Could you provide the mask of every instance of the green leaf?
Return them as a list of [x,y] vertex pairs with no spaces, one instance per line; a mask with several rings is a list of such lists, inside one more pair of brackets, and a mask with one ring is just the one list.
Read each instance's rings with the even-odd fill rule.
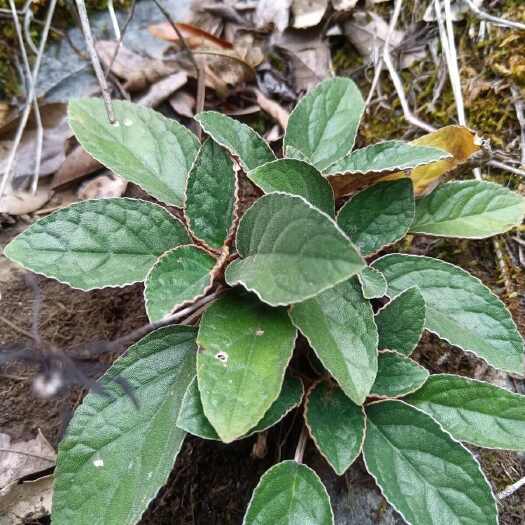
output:
[[[119,358],[99,381],[102,393],[89,393],[77,410],[59,447],[54,489],[52,521],[54,525],[91,525],[98,522],[107,525],[132,525],[137,522],[168,477],[186,434],[174,424],[185,390],[195,374],[195,329],[183,326],[170,326],[152,332],[130,348],[124,357]],[[122,380],[127,383],[139,405],[135,406],[131,397],[121,387]]]
[[365,264],[358,252],[332,219],[312,206],[301,197],[280,193],[272,193],[261,197],[246,211],[240,222],[236,238],[237,249],[241,258],[230,264],[225,273],[227,283],[231,285],[241,284],[247,289],[254,292],[265,302],[274,306],[295,303],[312,297],[359,272]]
[[509,312],[497,296],[477,279],[464,270],[449,263],[428,257],[397,254],[391,254],[376,260],[372,265],[384,274],[389,286],[388,295],[392,297],[413,286],[417,286],[424,298],[426,306],[426,316],[425,327],[450,343],[467,351],[473,352],[493,366],[511,372],[523,374],[523,341]]
[[421,165],[429,164],[435,161],[452,157],[449,153],[441,149],[425,146],[418,146],[398,140],[392,140],[370,145],[364,148],[356,150],[328,167],[326,175],[347,174],[398,171],[411,169]]
[[413,360],[403,355],[396,352],[388,351],[379,352],[377,377],[370,393],[372,396],[392,398],[406,395],[419,389],[425,382],[429,376],[428,371]]
[[5,256],[34,272],[53,278],[79,289],[88,290],[109,286],[121,286],[144,280],[149,270],[161,254],[174,247],[189,242],[189,236],[180,222],[163,208],[150,202],[125,198],[114,198],[83,201],[59,210],[36,222],[11,242],[4,250]]
[[68,108],[69,123],[80,144],[90,155],[120,176],[138,185],[159,200],[179,207],[183,205],[185,188],[187,175],[199,148],[198,140],[192,132],[174,120],[170,119],[151,109],[125,101],[111,101],[118,123],[113,125],[109,121],[102,99],[85,98],[71,101]]
[[297,332],[290,322],[285,309],[270,308],[247,294],[230,293],[214,302],[205,312],[200,323],[198,342],[200,349],[197,359],[198,385],[205,415],[223,441],[229,443],[242,436],[258,424],[270,407],[278,397],[281,390],[285,371],[292,354]]
[[369,299],[381,298],[386,294],[387,288],[386,280],[382,274],[374,268],[367,266],[358,275],[359,281],[360,281],[364,298]]
[[226,151],[211,139],[207,139],[202,146],[190,171],[188,177],[186,193],[185,210],[188,225],[194,236],[211,248],[218,249],[222,247],[229,236],[233,221],[235,208],[237,183],[232,161]]
[[340,388],[331,386],[326,383],[319,383],[308,395],[305,407],[305,419],[311,436],[320,452],[338,475],[342,476],[355,460],[361,451],[365,430],[365,414],[362,406],[358,406],[349,399]]
[[254,491],[243,521],[243,525],[308,525],[334,525],[334,519],[328,494],[323,484],[315,472],[307,466],[288,459],[273,466],[263,475]]
[[408,177],[393,181],[382,181],[354,195],[338,212],[337,223],[356,245],[365,256],[375,253],[386,245],[394,243],[404,237],[408,231],[414,219],[415,207],[412,183]]
[[174,310],[201,297],[210,289],[213,279],[212,272],[217,261],[200,247],[185,244],[167,252],[160,257],[148,274],[145,283],[145,304],[148,317],[151,322],[159,321],[174,312]]
[[330,289],[305,302],[294,305],[290,310],[290,316],[294,325],[302,332],[324,366],[336,380],[347,396],[359,405],[363,403],[370,391],[377,373],[377,348],[378,336],[371,305],[363,298],[357,278],[353,278]]
[[525,450],[525,396],[517,394],[487,383],[453,375],[437,374],[431,376],[421,389],[407,398],[406,401],[432,416],[455,438],[481,447],[505,449],[519,451]]
[[438,236],[480,239],[503,233],[522,223],[525,213],[525,199],[520,195],[498,184],[486,181],[471,180],[450,182],[442,185],[437,188],[429,195],[416,202],[416,214],[414,223],[410,228],[412,232]]
[[429,416],[400,401],[384,401],[367,406],[367,429],[363,452],[367,469],[376,480],[388,502],[399,512],[407,523],[413,525],[461,525],[465,524],[494,525],[498,523],[496,503],[490,487],[477,462],[461,444],[456,442]]
[[424,329],[426,313],[425,300],[418,288],[414,286],[402,292],[380,310],[377,313],[375,319],[378,328],[379,336],[379,343],[378,348],[381,350],[386,349],[396,351],[408,356],[414,351],[420,339]]
[[[188,388],[184,397],[181,409],[176,424],[181,428],[191,434],[205,439],[214,440],[219,440],[220,438],[204,414],[200,393],[198,387],[197,380],[194,380]],[[286,377],[278,398],[270,407],[264,416],[257,425],[246,434],[242,438],[248,437],[255,433],[261,432],[270,428],[276,424],[281,420],[293,409],[300,404],[304,394],[304,388],[301,380],[291,377]]]
[[301,152],[321,171],[346,155],[353,148],[358,128],[364,109],[364,102],[361,94],[355,83],[350,78],[334,78],[322,82],[308,94],[300,100],[290,116],[284,139],[284,146],[286,150],[291,147]]
[[333,217],[335,213],[334,195],[331,186],[315,167],[303,161],[292,159],[279,159],[258,167],[247,174],[248,178],[266,193],[279,192],[302,196],[315,207]]
[[290,159],[294,159],[302,161],[309,163],[309,160],[307,156],[297,149],[292,146],[287,146],[285,152],[286,158]]
[[199,123],[205,132],[209,135],[219,144],[224,147],[233,155],[237,158],[245,171],[252,170],[265,163],[275,160],[275,156],[271,149],[263,138],[258,135],[252,128],[234,119],[220,113],[213,111],[206,111],[200,113],[194,117]]

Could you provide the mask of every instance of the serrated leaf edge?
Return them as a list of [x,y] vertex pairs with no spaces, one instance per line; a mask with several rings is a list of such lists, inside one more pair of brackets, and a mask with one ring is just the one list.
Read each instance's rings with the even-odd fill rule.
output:
[[[294,108],[290,113],[288,121],[290,120],[304,98],[318,90],[320,90],[322,86],[336,79],[341,79],[346,81],[350,80],[354,84],[361,95],[363,102],[363,106],[358,119],[354,139],[346,154],[334,161],[334,163],[339,161],[351,153],[357,140],[357,136],[359,132],[359,128],[366,110],[366,105],[358,86],[350,77],[335,76],[324,80],[319,83],[312,89],[304,94],[297,102]],[[287,130],[286,128],[283,139],[283,151],[286,151],[287,147],[290,146],[287,142]],[[311,160],[309,157],[296,147],[292,145],[293,148],[301,153],[305,157]],[[323,172],[320,173],[324,176]]]
[[[499,512],[496,495],[495,495],[491,484],[483,470],[480,463],[468,448],[463,445],[463,443],[455,439],[434,418],[425,412],[401,399],[394,399],[390,400],[382,400],[371,402],[367,406],[391,401],[404,404],[418,411],[431,418],[448,437],[466,451],[476,464],[483,479],[484,479],[492,497],[496,514],[496,523],[499,523]],[[366,471],[373,478],[383,497],[391,507],[395,509],[396,511],[408,525],[419,525],[410,521],[390,500],[383,491],[383,488],[369,468],[366,459],[363,447],[363,452],[362,456]]]
[[[244,213],[239,222],[238,232],[241,227],[241,225],[248,211],[260,201],[272,195],[278,194],[302,200],[309,208],[323,215],[329,219],[336,228],[350,244],[361,258],[363,263],[363,267],[367,266],[365,261],[359,250],[338,225],[334,219],[324,212],[315,207],[299,195],[294,195],[284,192],[273,192],[262,196],[253,203]],[[343,278],[331,285],[329,285],[318,291],[302,298],[292,303],[286,302],[269,302],[263,299],[258,291],[252,288],[248,287],[246,283],[242,280],[238,280],[232,283],[227,280],[226,281],[230,286],[234,286],[240,284],[247,290],[254,293],[262,303],[275,307],[280,306],[287,306],[299,303],[315,297],[325,291],[349,279],[355,275],[355,274]],[[245,258],[241,256],[236,243],[235,243],[240,260],[245,260]]]
[[[482,384],[484,385],[488,385],[497,389],[502,390],[512,395],[513,397],[517,397],[525,403],[525,395],[514,392],[506,388],[481,380],[464,376],[460,376],[456,374],[444,373],[438,373],[431,376],[460,378],[469,382]],[[510,451],[522,453],[524,448],[516,448],[514,449],[506,447],[493,447],[495,446],[488,447],[475,442],[471,440],[464,439],[460,442],[466,443],[488,450],[495,450]],[[402,400],[407,404],[425,413],[434,419],[434,417],[423,409],[411,404],[409,400]]]
[[331,517],[331,524],[334,525],[334,515],[333,511],[330,497],[326,488],[324,484],[320,478],[314,470],[310,467],[303,463],[299,463],[294,460],[284,460],[274,465],[264,472],[264,473],[260,478],[256,486],[248,503],[246,510],[244,514],[242,525],[246,525],[246,520],[247,512],[256,496],[261,483],[263,482],[264,478],[268,475],[275,469],[279,466],[286,463],[291,463],[301,465],[313,473],[316,478],[319,482],[322,487],[327,499],[329,506]]
[[[503,234],[520,224],[514,224],[508,228],[497,231],[488,235],[479,236],[469,235],[461,235],[461,236],[449,234],[439,234],[426,232],[422,230],[414,230],[410,226],[409,233],[417,235],[424,235],[432,237],[440,237],[476,240],[486,239],[498,235]],[[490,181],[484,180],[482,181],[477,181],[494,187],[508,189],[511,193],[515,193],[517,196],[521,196],[519,194],[500,184]],[[475,180],[462,180],[460,181],[452,181],[444,183],[439,186],[454,185],[458,186],[473,182]],[[525,215],[525,202],[523,205],[523,215]],[[416,209],[417,207],[417,199],[416,201]],[[415,215],[414,220],[415,222]]]
[[[188,231],[191,237],[205,248],[215,255],[220,254],[221,252],[221,247],[217,248],[211,246],[197,235],[195,233],[191,227],[191,221],[187,213],[186,203],[189,179],[200,156],[202,148],[204,145],[205,140],[201,145],[189,170],[185,181],[184,200],[182,209]],[[233,159],[232,161],[232,168],[234,179],[234,203],[232,211],[232,221],[226,233],[226,237],[222,248],[228,244],[235,232],[238,219],[239,194],[240,188],[238,174]],[[222,148],[226,150],[231,159],[233,156],[229,150],[217,142]],[[207,140],[212,140],[216,142],[210,135]]]
[[185,247],[192,247],[212,257],[214,256],[201,247],[195,244],[188,243],[177,246],[165,252],[159,256],[148,272],[144,280],[144,288],[143,292],[144,304],[147,315],[150,322],[162,322],[172,315],[175,311],[184,306],[189,306],[199,299],[205,296],[209,292],[213,285],[215,268],[216,268],[218,262],[216,258],[216,263],[209,274],[209,282],[203,292],[186,301],[176,304],[171,308],[169,313],[165,315],[162,319],[156,321],[152,321],[150,317],[149,306],[150,302],[146,293],[149,279],[154,270],[164,258],[169,256],[177,249]]
[[[168,205],[180,208],[184,205],[183,199],[182,201],[177,203],[171,202],[167,200],[160,194],[154,194],[152,193],[144,187],[143,183],[134,182],[121,174],[114,171],[114,173],[141,188],[147,194]],[[194,134],[184,126],[174,119],[170,119],[151,108],[144,106],[139,106],[142,108],[150,111],[155,114],[160,119],[175,125],[193,137],[198,145],[198,141]],[[78,138],[71,123],[71,105],[68,103],[67,112],[67,120],[68,124],[80,146],[86,151],[86,153],[106,168],[109,169],[104,162],[91,153],[87,152]],[[100,100],[96,97],[80,97],[73,101],[92,100]],[[167,184],[162,180],[163,185],[167,186]],[[188,174],[186,172],[186,180]],[[129,102],[127,101],[119,101],[122,102]],[[156,175],[153,177],[157,179]],[[131,103],[129,104],[136,105]]]
[[[389,180],[385,181],[380,179],[373,181],[373,183],[366,187],[354,193],[341,207],[337,212],[335,219],[336,223],[339,219],[339,216],[342,211],[349,203],[354,197],[380,183],[393,182],[406,179],[411,182],[411,187],[413,199],[412,198],[413,208],[412,219],[411,224],[413,223],[415,216],[416,209],[415,202],[415,198],[414,185],[411,179],[407,176],[408,177],[401,177],[393,181]],[[362,256],[365,258],[371,258],[378,254],[386,248],[391,247],[405,237],[410,230],[410,225],[404,233],[393,241],[385,244],[376,250],[372,252]],[[345,232],[348,239],[349,237]],[[358,249],[359,253],[362,252]]]
[[[525,349],[522,335],[519,331],[512,315],[510,311],[504,302],[487,286],[477,277],[459,266],[453,264],[443,260],[431,257],[421,255],[398,253],[392,253],[390,254],[386,254],[376,259],[372,264],[372,266],[377,262],[389,256],[396,255],[402,255],[406,257],[429,259],[435,260],[460,270],[479,282],[481,286],[485,288],[489,293],[491,295],[499,301],[506,312],[508,313],[515,330],[522,342],[522,366],[525,366],[523,363],[524,359],[524,353]],[[452,347],[462,350],[463,352],[471,354],[477,357],[494,369],[501,370],[518,377],[525,377],[525,372],[519,373],[513,370],[509,370],[491,365],[487,360],[475,351],[466,349],[458,345],[451,343],[449,339],[430,329],[425,326],[424,329],[445,341]],[[428,310],[425,301],[426,312]],[[387,297],[388,295],[388,287],[387,289]],[[426,323],[426,315],[425,317],[425,325]]]
[[[384,305],[379,308],[375,313],[374,317],[387,308],[394,300],[399,298],[402,295],[410,290],[417,289],[423,299],[424,307],[424,314],[422,327],[419,332],[419,336],[418,341],[413,347],[409,354],[406,355],[396,350],[386,349],[379,349],[379,351],[383,350],[394,351],[399,354],[409,358],[413,353],[417,347],[425,330],[426,319],[426,315],[427,309],[425,300],[421,293],[420,289],[416,284],[404,290],[395,296],[389,297],[390,301]],[[388,290],[388,281],[387,286],[386,293]],[[386,277],[385,280],[386,283]]]
[[[254,172],[264,167],[277,163],[284,161],[289,161],[298,163],[313,169],[326,181],[321,172],[312,164],[303,160],[293,158],[285,157],[268,162],[258,167],[247,172],[246,173],[247,178],[259,189],[264,193],[262,194],[277,193],[275,192],[265,192],[263,188],[259,185],[257,181],[252,178]],[[334,219],[336,214],[335,209],[335,195],[332,186],[328,183],[333,200],[333,215],[332,219]],[[286,192],[279,192],[282,193],[288,193]]]
[[[355,151],[360,151],[369,149],[379,145],[394,141],[403,143],[408,146],[416,148],[421,148],[433,150],[439,150],[443,152],[442,156],[438,159],[420,162],[414,166],[404,167],[401,165],[397,165],[391,168],[379,171],[369,170],[349,170],[334,172],[326,172],[330,169],[329,165],[324,173],[325,178],[357,174],[365,175],[371,173],[382,173],[386,176],[391,173],[397,171],[408,171],[418,167],[431,164],[438,161],[448,159],[453,157],[453,155],[446,151],[436,147],[430,146],[413,144],[399,140],[394,139],[392,140],[384,140],[376,143],[370,144]],[[351,155],[352,151],[349,152],[349,153],[337,161],[335,161],[332,165]]]
[[[254,424],[254,428],[259,423],[273,403],[277,400],[281,392],[283,383],[290,362],[293,356],[295,346],[298,336],[298,329],[291,323],[296,332],[292,341],[288,359],[283,367],[283,372],[280,381],[281,387],[278,391],[276,396],[272,399]],[[222,442],[228,444],[240,439],[244,437],[244,434],[235,437],[229,440],[224,440],[223,438],[214,426],[203,402],[203,410],[204,414],[216,432]],[[201,345],[199,341],[199,333],[197,333],[196,342],[199,351],[202,349],[206,350],[205,346]],[[208,311],[207,308],[201,316],[201,323]],[[199,367],[197,367],[197,380],[199,380]],[[197,384],[200,393],[199,382]],[[251,429],[247,431],[250,432]]]
[[[223,142],[218,140],[200,120],[200,115],[203,113],[211,113],[216,114],[221,116],[228,116],[216,111],[211,110],[207,110],[199,113],[193,117],[199,124],[206,134],[222,147],[226,149],[230,154],[239,164],[242,168],[245,173],[249,171],[248,168],[241,159],[236,153],[233,149]],[[267,149],[274,158],[275,154],[270,147],[268,143],[259,133],[249,126],[242,122],[236,119],[229,117],[240,125],[240,126],[249,130],[248,133],[252,132],[254,134],[263,142]]]
[[[358,406],[363,406],[369,393],[364,397],[362,402],[358,403],[353,399],[350,396],[340,384],[337,380],[332,372],[329,367],[327,367],[319,355],[312,343],[310,337],[303,333],[298,325],[295,324],[293,318],[290,311],[294,308],[292,304],[288,310],[288,314],[291,322],[298,332],[300,332],[307,341],[310,347],[323,366],[329,373],[337,385],[344,393],[350,399]],[[367,303],[372,315],[372,320],[374,325],[376,329],[375,333],[377,334],[375,348],[376,346],[376,352],[379,353],[377,348],[379,340],[378,330],[372,306],[369,300],[366,300]],[[376,378],[377,376],[377,369],[376,371]],[[348,281],[351,277],[347,279]],[[371,386],[373,386],[373,382]]]
[[388,349],[378,351],[379,354],[393,354],[410,361],[418,368],[423,369],[426,373],[426,377],[423,382],[418,385],[412,389],[397,395],[392,396],[380,395],[376,393],[371,392],[370,397],[376,398],[380,400],[395,400],[403,397],[415,392],[421,388],[426,382],[430,376],[428,370],[413,359],[397,351]]
[[[65,281],[52,276],[40,271],[40,272],[35,271],[23,264],[11,258],[5,254],[5,249],[21,235],[30,229],[37,221],[31,225],[13,239],[4,247],[3,255],[7,258],[26,270],[34,274],[41,275],[60,283],[68,286],[69,288],[86,292],[94,290],[109,288],[116,289],[120,289],[133,284],[144,282],[144,280],[135,280],[117,285],[96,286],[87,288],[82,288],[74,286]],[[159,204],[142,199],[127,197],[118,197],[112,199],[135,201],[157,207],[162,210],[172,219],[180,224],[183,229],[189,236],[187,228],[182,221],[168,210]],[[97,198],[83,201],[77,201],[57,210],[51,214],[46,217],[48,217],[83,203],[98,201],[105,201],[110,200],[105,198]]]
[[[353,464],[361,453],[363,448],[367,427],[367,417],[363,405],[357,405],[360,409],[363,416],[363,430],[360,445],[348,468],[343,471],[339,471],[323,451],[315,437],[308,419],[308,415],[309,403],[311,394],[319,384],[323,383],[323,379],[319,379],[312,384],[306,393],[304,405],[304,422],[310,436],[317,450],[327,462],[335,473],[339,476],[342,476]],[[336,381],[336,388],[340,389],[346,397],[348,397],[341,388]],[[349,397],[348,399],[355,404]]]

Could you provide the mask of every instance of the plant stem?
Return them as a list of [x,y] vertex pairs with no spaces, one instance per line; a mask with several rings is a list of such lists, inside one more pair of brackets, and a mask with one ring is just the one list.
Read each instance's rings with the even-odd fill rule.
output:
[[305,449],[308,438],[308,432],[306,426],[304,425],[298,442],[294,457],[294,460],[299,463],[302,463]]

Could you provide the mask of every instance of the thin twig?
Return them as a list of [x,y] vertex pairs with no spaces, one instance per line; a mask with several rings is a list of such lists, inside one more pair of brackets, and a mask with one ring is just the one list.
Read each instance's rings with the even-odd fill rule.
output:
[[20,451],[12,449],[0,448],[0,453],[8,453],[21,455],[38,459],[47,461],[51,463],[56,463],[56,460],[45,456],[41,456],[36,454]]
[[102,94],[108,117],[111,124],[115,124],[116,120],[113,109],[108,85],[97,54],[96,51],[90,25],[84,0],[75,0],[80,21],[86,44],[87,49],[89,53],[93,69],[94,69]]
[[[198,113],[202,111],[204,107],[205,97],[205,71],[198,63],[193,52],[187,43],[176,23],[168,12],[161,4],[158,0],[153,0],[153,1],[176,33],[182,47],[187,54],[195,70],[197,80],[197,84],[196,107],[195,112]],[[197,124],[197,135],[200,141],[202,135],[202,128]]]
[[511,485],[507,487],[502,491],[497,494],[497,499],[502,500],[512,495],[513,494],[522,487],[525,486],[525,477],[524,477],[519,480]]
[[[43,140],[44,134],[40,111],[36,97],[33,99],[33,110],[37,129],[36,132],[35,155],[35,163],[31,189],[33,194],[36,192],[40,173],[41,162],[43,147]],[[24,39],[22,34],[22,30],[16,11],[14,0],[9,0],[9,4],[11,9],[16,32],[22,56],[23,63],[25,71],[25,77],[27,80],[26,93],[31,92],[35,80],[32,75],[27,53],[24,43]],[[30,6],[31,2],[26,5]]]
[[2,315],[0,313],[0,321],[4,323],[21,335],[22,335],[30,339],[32,339],[32,334],[29,332],[19,327],[11,321],[6,318]]
[[50,0],[45,22],[36,59],[31,76],[32,79],[31,88],[27,97],[26,104],[20,120],[10,153],[8,158],[0,187],[0,198],[4,195],[8,184],[10,181],[13,167],[17,151],[21,141],[35,98],[36,92],[35,88],[42,59],[44,50],[47,40],[51,23],[56,6],[58,0]]
[[520,168],[515,168],[499,161],[495,160],[491,160],[486,163],[490,166],[500,169],[519,176],[524,177],[525,177],[525,170],[519,169]]
[[113,0],[108,0],[107,5],[107,7],[110,19],[113,27],[113,31],[115,35],[115,39],[117,40],[121,40],[121,33],[119,25],[114,6]]
[[511,91],[514,101],[516,116],[520,126],[520,153],[521,165],[525,167],[525,122],[524,103],[521,97],[520,92],[516,86],[512,84]]
[[308,438],[308,431],[305,424],[303,427],[297,446],[294,456],[294,460],[298,463],[302,463],[307,442]]
[[471,0],[464,0],[469,7],[478,17],[482,19],[490,22],[496,25],[525,31],[525,24],[518,22],[494,16],[489,14],[482,10]]

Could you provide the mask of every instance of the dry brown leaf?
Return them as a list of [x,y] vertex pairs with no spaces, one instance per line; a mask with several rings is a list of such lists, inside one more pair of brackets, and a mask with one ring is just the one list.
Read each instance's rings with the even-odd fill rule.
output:
[[51,188],[54,189],[90,174],[102,168],[102,164],[89,155],[81,146],[77,146],[66,158],[59,170],[55,174],[51,184]]
[[[188,46],[193,49],[203,47],[207,47],[223,49],[233,49],[232,43],[218,37],[200,28],[190,24],[180,23],[175,23]],[[162,40],[173,42],[178,42],[179,38],[172,25],[168,22],[155,24],[148,27],[149,32],[154,36]]]
[[0,213],[4,213],[15,216],[24,215],[28,214],[40,209],[49,201],[53,194],[53,192],[47,188],[39,187],[34,195],[31,191],[12,191],[0,198]]
[[[117,76],[125,80],[125,89],[131,92],[135,91],[139,91],[145,88],[149,85],[175,72],[178,69],[174,62],[166,62],[161,60],[144,57],[130,50],[121,44],[117,55],[111,66],[111,71]],[[105,67],[108,67],[112,60],[117,46],[117,41],[101,40],[96,42],[95,46],[99,56]]]
[[288,122],[289,116],[289,112],[278,103],[265,96],[260,90],[254,89],[256,96],[257,102],[261,109],[267,113],[279,123],[284,130],[286,129]]
[[350,10],[355,7],[356,3],[357,5],[358,0],[331,0],[332,5],[335,10],[338,11],[345,11]]
[[104,174],[95,177],[91,180],[81,185],[77,193],[80,200],[121,197],[125,193],[128,183],[126,180],[108,171]]
[[[67,109],[65,104],[54,103],[44,105],[40,107],[43,131],[42,155],[40,165],[40,175],[44,176],[54,173],[62,164],[65,158],[65,142],[72,134],[67,121]],[[14,168],[15,178],[20,177],[32,176],[35,170],[37,128],[35,120],[32,116],[28,122],[18,148]],[[6,123],[0,133],[0,175],[4,172],[11,149],[18,124],[20,118],[15,118]]]
[[169,100],[169,104],[176,113],[182,116],[189,118],[193,118],[196,102],[195,97],[188,93],[184,91],[178,91],[172,95]]
[[[451,125],[425,135],[409,143],[415,145],[432,146],[449,152],[454,158],[437,161],[411,170],[410,175],[413,182],[416,196],[420,196],[430,193],[437,185],[445,174],[451,171],[469,159],[481,149],[482,141],[471,129],[457,125]],[[379,180],[394,180],[406,176],[406,172],[399,171],[394,173],[374,172],[363,174],[346,174],[328,177],[334,191],[336,198],[349,195],[366,187]]]
[[15,451],[26,453],[27,455],[10,452],[0,451],[0,489],[1,489],[23,477],[32,474],[40,472],[54,466],[56,458],[56,454],[53,448],[39,429],[37,436],[30,440],[25,441],[11,442],[10,436],[6,434],[0,433],[0,448]]
[[[0,523],[7,525],[22,525],[46,516],[50,514],[52,501],[53,487],[53,475],[47,475],[39,478],[35,480],[22,482],[18,483],[14,482],[1,491],[0,489]],[[4,517],[7,521],[3,521]]]
[[138,103],[147,107],[156,107],[187,83],[187,76],[186,72],[180,71],[158,81],[151,86],[149,90],[138,102]]
[[273,25],[278,32],[282,32],[289,26],[289,11],[292,0],[259,0],[255,13],[254,18],[257,29],[267,28]]
[[321,21],[328,6],[328,0],[293,0],[291,8],[293,15],[293,27],[302,29],[312,27],[318,25]]

